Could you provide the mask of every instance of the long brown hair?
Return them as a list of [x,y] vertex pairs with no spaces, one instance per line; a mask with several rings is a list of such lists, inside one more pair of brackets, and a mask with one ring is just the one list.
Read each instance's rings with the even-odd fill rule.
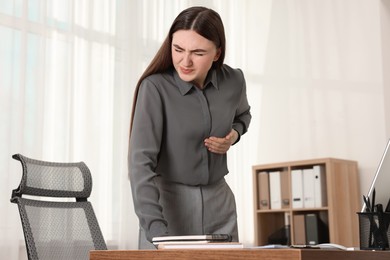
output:
[[198,34],[211,41],[221,50],[221,53],[218,60],[214,62],[213,67],[215,68],[219,68],[223,65],[225,56],[226,46],[226,41],[223,23],[218,13],[211,9],[203,7],[191,7],[184,10],[177,16],[172,25],[167,36],[155,56],[138,81],[134,93],[133,102],[130,125],[130,135],[131,132],[137,99],[139,89],[142,81],[147,77],[153,74],[164,72],[173,66],[171,51],[172,38],[174,33],[179,30],[192,30],[198,33]]

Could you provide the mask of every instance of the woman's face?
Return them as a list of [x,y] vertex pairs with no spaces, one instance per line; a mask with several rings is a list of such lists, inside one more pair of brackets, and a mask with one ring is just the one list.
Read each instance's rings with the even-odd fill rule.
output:
[[191,82],[200,88],[203,88],[204,82],[208,72],[214,61],[217,61],[220,55],[220,48],[217,49],[214,43],[192,30],[179,30],[173,34],[171,50],[173,64],[181,79],[187,82]]

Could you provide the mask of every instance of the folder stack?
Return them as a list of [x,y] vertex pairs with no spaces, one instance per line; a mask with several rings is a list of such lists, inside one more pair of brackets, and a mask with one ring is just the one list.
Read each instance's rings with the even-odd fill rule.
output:
[[257,180],[259,189],[258,190],[258,203],[257,208],[261,210],[272,209],[285,209],[290,208],[290,189],[291,191],[291,208],[310,208],[327,207],[326,179],[324,165],[316,165],[310,168],[299,168],[291,170],[291,186],[289,183],[289,178],[287,170],[262,171],[258,173]]
[[316,165],[311,168],[295,169],[291,171],[292,195],[292,208],[314,208],[323,207],[327,206],[326,179],[324,165]]
[[317,214],[313,213],[308,213],[306,214],[297,214],[293,216],[294,228],[294,245],[316,245],[322,243],[329,243],[329,231],[327,226],[320,218]]
[[290,204],[290,198],[289,200],[290,193],[288,177],[288,172],[286,171],[272,171],[270,172],[269,173],[269,179],[270,201],[270,208],[273,209],[280,209],[289,208]]

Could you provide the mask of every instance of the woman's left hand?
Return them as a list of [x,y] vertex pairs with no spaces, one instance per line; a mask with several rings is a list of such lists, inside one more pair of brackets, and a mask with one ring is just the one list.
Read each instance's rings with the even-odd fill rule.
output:
[[213,136],[208,138],[204,140],[205,145],[209,151],[214,153],[221,154],[225,154],[229,149],[231,145],[235,143],[238,137],[238,133],[233,129],[232,129],[229,134],[222,138]]

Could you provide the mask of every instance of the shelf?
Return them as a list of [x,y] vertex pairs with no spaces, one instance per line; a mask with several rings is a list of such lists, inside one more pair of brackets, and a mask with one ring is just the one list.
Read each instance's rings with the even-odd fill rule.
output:
[[271,213],[296,212],[304,212],[311,211],[309,212],[318,211],[327,211],[330,209],[327,207],[320,207],[318,208],[298,208],[290,209],[292,208],[286,209],[265,209],[267,210],[261,209],[262,210],[256,209],[257,214],[258,213]]
[[[295,244],[294,236],[299,230],[292,221],[294,216],[309,215],[313,213],[317,216],[318,221],[327,226],[329,238],[328,242],[339,244],[350,247],[359,245],[358,234],[358,218],[356,212],[360,211],[360,198],[359,181],[356,161],[346,160],[334,158],[322,158],[318,159],[313,159],[297,161],[266,164],[253,166],[254,203],[255,235],[255,244],[259,246],[269,244],[268,240],[269,236],[284,226],[289,225],[290,229],[290,243]],[[312,205],[323,205],[318,207],[292,207],[291,203],[293,200],[292,171],[305,169],[309,171],[318,165],[323,171],[324,179],[324,185],[326,201],[319,204],[309,204]],[[271,198],[269,198],[269,204],[260,201],[259,196],[261,190],[264,193],[267,189],[261,184],[266,174],[269,182],[270,176],[269,172],[279,171],[286,184],[280,190],[285,193],[281,197],[284,203],[282,208],[271,208]],[[258,188],[260,184],[264,189]],[[273,204],[279,207],[281,204]],[[267,191],[270,192],[270,186]]]

